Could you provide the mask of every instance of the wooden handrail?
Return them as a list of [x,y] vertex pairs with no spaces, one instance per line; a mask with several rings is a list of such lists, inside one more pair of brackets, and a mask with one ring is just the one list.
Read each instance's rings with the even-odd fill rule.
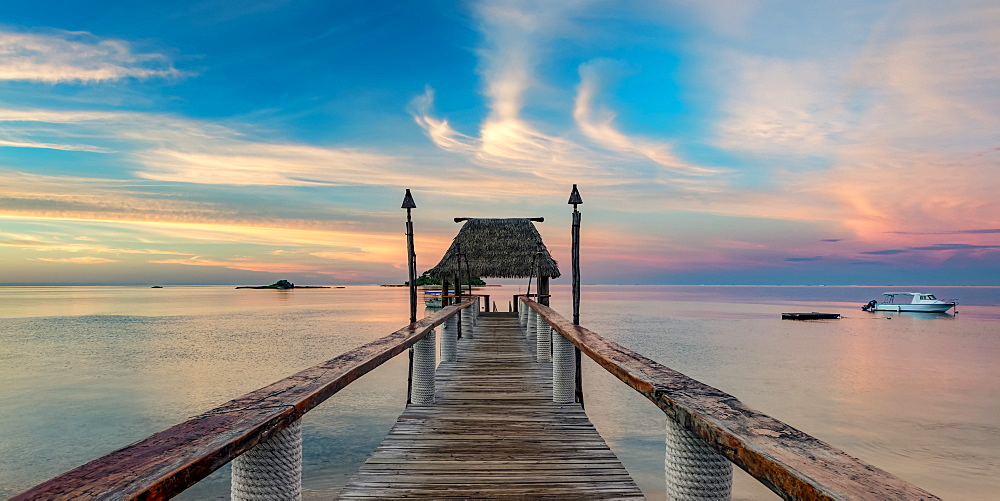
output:
[[445,308],[379,339],[257,390],[246,394],[218,407],[53,478],[16,496],[11,500],[90,498],[113,499],[167,499],[189,487],[249,449],[284,428],[349,384],[407,349],[460,310],[473,305],[471,300]]
[[760,412],[747,407],[735,397],[671,369],[626,348],[568,320],[547,306],[521,297],[522,301],[533,309],[557,331],[606,370],[653,402],[670,418],[695,434],[711,447],[785,499],[913,499],[930,500],[939,498],[883,470],[868,464],[805,433]]

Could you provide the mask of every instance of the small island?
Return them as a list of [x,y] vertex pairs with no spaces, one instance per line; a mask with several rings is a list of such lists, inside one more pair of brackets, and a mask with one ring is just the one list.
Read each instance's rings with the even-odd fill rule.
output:
[[331,288],[327,286],[298,286],[286,280],[283,279],[273,284],[264,286],[239,286],[235,289],[283,289],[281,290],[290,289],[312,289]]

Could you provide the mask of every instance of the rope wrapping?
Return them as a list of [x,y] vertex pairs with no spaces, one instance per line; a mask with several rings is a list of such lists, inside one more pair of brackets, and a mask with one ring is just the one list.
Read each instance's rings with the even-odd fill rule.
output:
[[458,319],[455,315],[445,321],[441,327],[441,344],[440,349],[441,355],[441,362],[455,362],[457,359],[457,337]]
[[552,367],[553,403],[567,404],[575,402],[575,346],[560,333],[554,331],[551,336],[552,340]]
[[480,308],[480,298],[476,297],[471,308],[472,312],[471,318],[472,324],[472,328],[475,333],[478,333],[479,326]]
[[681,500],[727,500],[731,498],[732,475],[732,464],[690,431],[668,418],[666,424],[666,444],[665,469],[667,498]]
[[539,316],[537,320],[536,337],[536,362],[550,362],[552,358],[551,354],[552,342],[552,328],[545,319]]
[[471,307],[461,310],[461,318],[463,338],[467,338],[471,339],[474,338],[473,322],[472,318],[474,313],[471,311]]
[[436,337],[435,331],[431,330],[425,337],[413,345],[413,371],[411,401],[415,404],[434,404],[436,357],[435,359]]
[[258,444],[232,461],[231,492],[231,499],[243,501],[286,500],[301,500],[302,443],[301,438],[301,420],[296,420],[287,427],[275,433],[264,442]]
[[537,313],[531,308],[528,312],[528,319],[526,329],[527,338],[529,346],[533,346],[536,342],[537,317]]
[[519,322],[522,327],[526,327],[527,323],[527,316],[529,308],[526,304],[522,302],[519,306]]
[[524,327],[527,332],[528,336],[528,343],[535,343],[535,328],[536,322],[538,318],[538,314],[530,308],[528,308],[528,324]]

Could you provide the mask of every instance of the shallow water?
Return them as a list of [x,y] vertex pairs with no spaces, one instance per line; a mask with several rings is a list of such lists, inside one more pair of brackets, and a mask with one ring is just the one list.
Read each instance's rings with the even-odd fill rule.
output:
[[[585,286],[581,324],[664,364],[740,398],[745,403],[947,499],[993,499],[1000,490],[1000,370],[995,362],[1000,352],[1000,288],[913,288],[960,300],[959,314],[931,315],[861,312],[860,305],[879,295],[883,288],[835,287]],[[224,286],[148,288],[133,287],[0,287],[0,428],[0,496],[7,497],[48,478],[290,374],[401,328],[408,315],[406,289],[368,287],[308,290],[237,290]],[[398,357],[317,407],[304,419],[304,497],[325,499],[334,494],[389,430],[405,403],[405,357]],[[588,361],[584,373],[588,414],[651,500],[663,497],[663,415],[657,408]],[[228,498],[228,472],[226,467],[182,495],[188,499]],[[744,474],[736,478],[734,498],[767,500],[775,496]],[[830,311],[844,314],[840,321],[781,321],[783,311]],[[552,306],[570,317],[568,288],[555,286]],[[520,287],[484,288],[501,305]]]

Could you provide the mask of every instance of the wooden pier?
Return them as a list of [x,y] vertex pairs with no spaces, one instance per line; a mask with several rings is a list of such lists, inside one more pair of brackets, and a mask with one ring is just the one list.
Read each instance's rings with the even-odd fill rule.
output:
[[457,362],[443,362],[438,366],[435,403],[430,405],[408,405],[386,438],[341,492],[340,499],[444,498],[619,499],[642,499],[642,493],[591,423],[579,404],[557,404],[552,402],[551,363],[535,363],[534,347],[529,347],[515,313],[483,314],[475,337],[459,342]]
[[[548,280],[560,275],[530,218],[492,219],[455,218],[466,223],[432,274],[461,290],[463,277],[535,278],[536,292],[512,297],[513,314],[483,313],[479,296],[464,297],[421,320],[415,317],[415,293],[411,291],[410,323],[392,333],[254,391],[53,478],[12,498],[16,501],[43,499],[169,499],[231,461],[231,498],[242,501],[301,498],[302,419],[311,410],[359,378],[400,354],[409,352],[408,405],[391,432],[341,492],[341,499],[394,498],[637,499],[643,495],[583,412],[583,386],[578,376],[584,355],[664,412],[664,486],[669,499],[730,499],[733,466],[739,467],[784,499],[899,499],[930,500],[939,498],[740,402],[736,397],[688,377],[580,325],[575,307],[572,321],[548,307]],[[574,236],[579,229],[578,196],[574,186]],[[415,282],[412,246],[410,250],[411,284]],[[403,209],[415,208],[412,199],[404,199]]]

